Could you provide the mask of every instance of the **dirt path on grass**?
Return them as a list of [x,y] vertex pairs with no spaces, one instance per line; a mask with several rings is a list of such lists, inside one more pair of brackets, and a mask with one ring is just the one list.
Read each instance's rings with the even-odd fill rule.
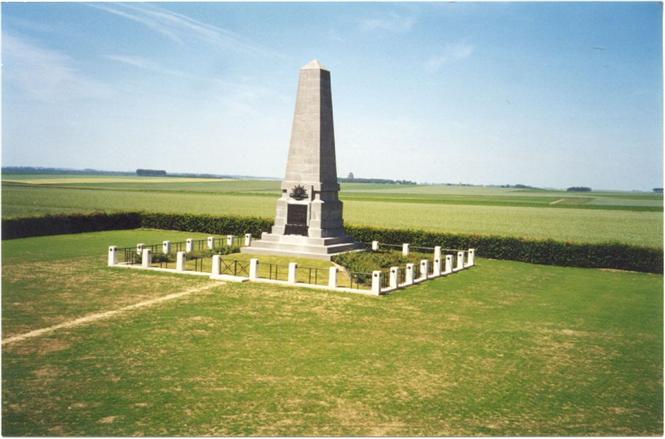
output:
[[41,336],[61,329],[70,328],[96,321],[98,320],[110,318],[125,312],[158,304],[162,302],[173,300],[195,293],[205,291],[220,285],[221,284],[217,282],[202,287],[198,287],[148,300],[114,310],[91,314],[55,325],[10,337],[2,340],[1,345],[6,345]]

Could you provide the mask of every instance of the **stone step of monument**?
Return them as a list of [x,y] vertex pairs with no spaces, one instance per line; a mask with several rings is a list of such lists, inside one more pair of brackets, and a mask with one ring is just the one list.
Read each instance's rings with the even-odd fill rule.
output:
[[283,248],[289,251],[294,251],[301,250],[309,253],[332,254],[357,248],[357,244],[352,242],[339,243],[326,246],[303,244],[299,243],[277,242],[259,240],[253,242],[249,248],[274,249]]
[[341,253],[360,249],[361,247],[357,243],[349,242],[325,246],[314,246],[280,243],[261,241],[254,241],[250,247],[245,247],[241,248],[241,253],[254,254],[278,255],[322,259],[329,260],[331,256]]
[[348,237],[336,237],[314,238],[304,236],[292,235],[277,235],[263,232],[260,241],[273,242],[288,243],[306,245],[328,246],[337,244],[348,243],[351,239]]

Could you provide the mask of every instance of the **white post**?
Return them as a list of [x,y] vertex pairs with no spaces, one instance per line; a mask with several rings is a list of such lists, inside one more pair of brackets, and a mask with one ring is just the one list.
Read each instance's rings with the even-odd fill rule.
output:
[[402,250],[402,255],[406,257],[407,256],[409,255],[409,244],[407,243],[403,243]]
[[433,277],[439,277],[441,274],[441,260],[440,258],[436,258],[434,259],[433,268]]
[[152,260],[151,249],[143,249],[142,252],[142,267],[145,268],[149,268],[151,264]]
[[426,280],[428,276],[429,266],[429,261],[427,260],[421,260],[420,263],[420,279],[425,280]]
[[379,249],[379,242],[377,241],[372,241],[371,247],[372,251],[378,251]]
[[115,246],[109,246],[108,251],[108,258],[107,262],[109,267],[117,264],[117,247]]
[[294,283],[294,285],[297,281],[297,270],[298,264],[294,262],[290,262],[288,266],[288,282],[290,283]]
[[452,272],[452,260],[453,256],[449,254],[445,256],[445,269],[443,274],[448,274]]
[[407,263],[406,266],[405,278],[405,282],[408,286],[414,283],[414,264],[412,263]]
[[468,267],[474,266],[475,264],[475,249],[472,248],[468,250],[468,255],[467,262],[465,266]]
[[164,240],[162,246],[162,253],[165,254],[166,254],[170,253],[171,247],[171,242],[168,240]]
[[434,249],[434,259],[441,259],[441,246],[435,246]]
[[227,246],[232,246],[233,244],[234,235],[227,235]]
[[398,288],[399,284],[399,273],[400,271],[399,267],[391,267],[390,269],[390,273],[389,284],[390,288]]
[[249,278],[252,279],[256,279],[260,276],[258,276],[259,264],[259,260],[255,258],[251,258],[253,259],[250,259]]
[[338,268],[333,266],[329,268],[329,276],[328,287],[331,288],[337,288],[337,276]]
[[144,243],[138,243],[136,247],[136,251],[138,255],[143,255]]
[[382,275],[381,271],[377,270],[372,272],[372,277],[371,290],[374,294],[379,295],[380,295],[381,291],[381,281]]
[[245,233],[244,244],[246,246],[251,246],[252,240],[252,235],[251,233],[247,233],[246,235]]
[[207,248],[210,249],[214,249],[214,242],[215,238],[211,236],[207,238]]
[[189,238],[187,239],[186,240],[186,247],[185,249],[186,253],[189,253],[193,251],[193,239]]
[[463,269],[464,267],[464,253],[463,251],[459,251],[457,254],[457,257],[456,266],[454,270],[454,271],[458,271]]
[[177,251],[176,264],[176,270],[179,271],[185,271],[186,253],[187,252],[180,251],[178,253]]
[[221,255],[213,255],[212,258],[212,274],[213,276],[217,276],[221,275]]

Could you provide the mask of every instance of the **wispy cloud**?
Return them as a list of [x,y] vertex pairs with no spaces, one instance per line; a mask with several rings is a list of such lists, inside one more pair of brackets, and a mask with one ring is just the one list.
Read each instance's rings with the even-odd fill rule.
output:
[[103,98],[111,96],[113,92],[112,88],[105,84],[88,77],[78,70],[73,59],[67,55],[55,50],[43,48],[21,37],[3,32],[2,39],[3,69],[4,79],[25,92],[33,98],[46,102],[86,98]]
[[442,52],[429,58],[425,63],[425,68],[428,72],[433,73],[439,71],[444,64],[465,59],[472,55],[474,51],[474,46],[463,42],[459,42],[455,43],[450,43],[445,46]]
[[134,68],[190,81],[200,81],[207,84],[205,88],[206,92],[206,99],[213,100],[222,104],[228,111],[245,114],[257,113],[256,109],[265,106],[266,101],[277,101],[284,103],[290,101],[287,97],[269,88],[247,82],[231,81],[225,80],[218,77],[207,77],[193,74],[180,70],[167,68],[160,64],[144,57],[131,55],[111,54],[102,57]]
[[89,6],[127,19],[136,22],[178,44],[186,44],[193,40],[205,43],[221,49],[229,50],[263,56],[282,57],[282,55],[274,50],[255,43],[237,33],[193,19],[185,15],[158,7],[153,4],[137,3],[132,4],[122,3],[102,4],[96,3]]
[[365,31],[372,31],[381,30],[396,33],[404,33],[410,31],[416,23],[418,19],[413,15],[407,15],[399,14],[395,12],[393,12],[379,17],[374,17],[362,19],[359,24],[360,30]]

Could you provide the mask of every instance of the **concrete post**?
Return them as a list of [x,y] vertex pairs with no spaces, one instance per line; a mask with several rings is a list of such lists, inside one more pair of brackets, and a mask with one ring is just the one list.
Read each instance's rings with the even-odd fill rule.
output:
[[294,283],[294,285],[297,281],[297,270],[298,264],[294,262],[290,262],[288,266],[288,282],[290,283]]
[[371,247],[372,251],[378,251],[379,249],[379,242],[377,241],[372,241]]
[[382,272],[378,270],[372,272],[372,278],[371,289],[372,293],[377,294],[375,295],[380,295],[381,291],[381,284]]
[[406,257],[407,256],[409,255],[409,244],[407,243],[403,243],[402,250],[402,255]]
[[185,271],[186,253],[187,252],[180,251],[178,253],[177,251],[176,264],[176,270],[179,271]]
[[233,244],[234,235],[227,235],[227,246],[232,246]]
[[165,254],[166,254],[170,253],[171,247],[171,242],[168,240],[164,240],[162,246],[162,253]]
[[244,246],[251,246],[252,240],[252,234],[250,233],[246,233],[244,239]]
[[152,260],[151,249],[143,249],[142,252],[142,267],[145,268],[149,268],[151,264]]
[[444,274],[448,274],[452,272],[452,260],[453,256],[451,255],[446,255],[445,258],[445,267],[443,275]]
[[212,258],[212,274],[213,276],[217,276],[221,275],[221,255],[213,255]]
[[463,269],[464,267],[464,253],[463,251],[459,251],[457,254],[457,257],[456,266],[454,270],[454,271],[458,271]]
[[441,274],[441,259],[439,258],[435,258],[433,262],[433,277],[439,277]]
[[143,255],[144,243],[138,243],[136,247],[136,251],[138,255]]
[[193,250],[193,239],[189,238],[187,239],[186,240],[186,245],[185,252],[188,253],[192,252]]
[[249,278],[253,280],[258,278],[259,264],[259,260],[255,258],[251,258],[250,261],[249,274]]
[[414,283],[414,264],[412,263],[407,263],[406,266],[405,278],[405,282],[408,286]]
[[109,267],[117,264],[117,247],[115,246],[109,246],[108,251],[108,258],[107,262]]
[[399,284],[399,275],[400,271],[399,267],[391,267],[390,269],[390,273],[389,284],[390,288],[398,288]]
[[468,257],[467,262],[465,266],[467,267],[471,267],[475,265],[475,248],[474,250],[473,248],[468,250]]
[[214,244],[215,238],[213,237],[208,237],[207,240],[207,248],[212,250],[213,248],[214,250]]
[[420,279],[425,280],[426,280],[428,276],[429,266],[429,261],[427,260],[421,260],[420,263]]
[[435,246],[434,249],[434,255],[433,259],[441,259],[441,246]]
[[333,266],[329,268],[329,276],[328,287],[331,288],[337,288],[337,276],[338,268]]

